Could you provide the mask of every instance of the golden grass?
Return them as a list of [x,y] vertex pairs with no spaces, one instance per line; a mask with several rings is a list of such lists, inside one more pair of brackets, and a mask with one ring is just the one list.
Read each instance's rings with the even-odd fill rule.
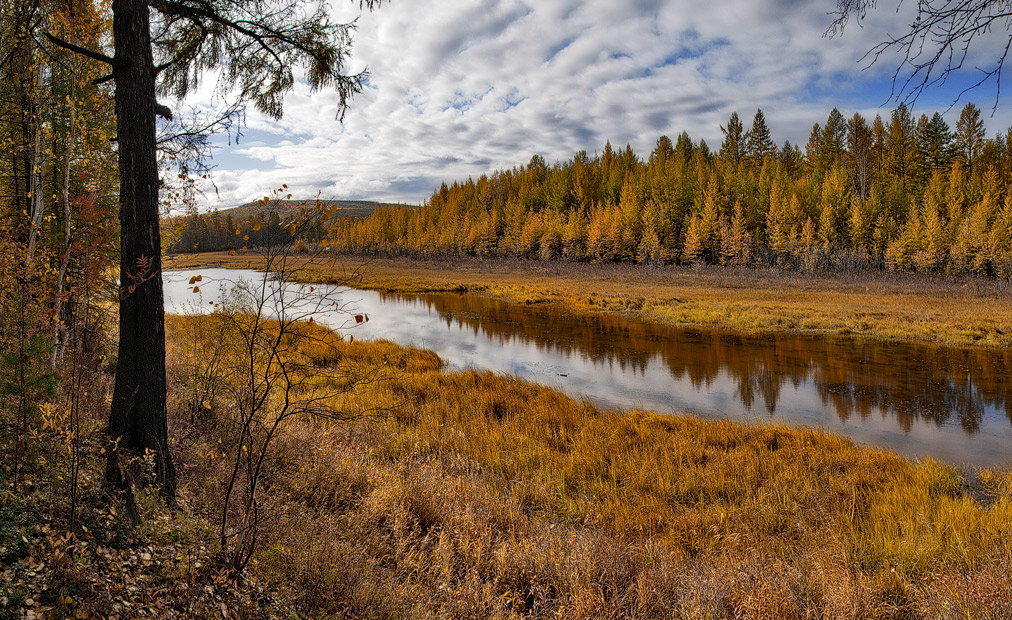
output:
[[[779,332],[850,334],[874,338],[918,341],[957,346],[1012,347],[1012,295],[1008,283],[978,279],[960,280],[877,272],[854,275],[812,275],[774,270],[757,271],[719,268],[697,269],[678,267],[653,268],[629,265],[493,260],[364,259],[345,256],[338,264],[338,279],[357,270],[360,274],[352,284],[357,287],[401,292],[470,291],[517,303],[557,302],[576,312],[617,312],[660,324],[719,327],[748,333]],[[216,264],[234,267],[257,268],[256,257],[232,257],[222,253],[177,256],[166,260],[167,270]],[[335,272],[322,261],[307,269],[305,280],[333,281]]]
[[[307,419],[290,426],[279,447],[284,457],[268,488],[276,522],[254,564],[254,575],[290,592],[310,614],[332,617],[389,618],[1002,618],[1012,615],[1012,472],[982,470],[976,495],[969,493],[958,470],[936,461],[910,462],[883,451],[861,448],[838,436],[784,426],[702,421],[693,417],[604,411],[540,386],[486,372],[444,372],[434,354],[381,343],[339,343],[316,337],[300,353],[335,365],[345,374],[384,366],[386,378],[342,397],[344,410],[381,407],[386,413],[341,424]],[[213,434],[192,434],[188,454],[192,495],[216,477],[216,463],[198,456],[215,443]],[[169,319],[170,362],[184,369],[198,319]]]

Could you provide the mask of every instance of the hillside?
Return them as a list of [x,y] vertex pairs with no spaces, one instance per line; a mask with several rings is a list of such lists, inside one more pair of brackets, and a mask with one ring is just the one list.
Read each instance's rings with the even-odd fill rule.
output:
[[[358,221],[371,215],[378,207],[391,207],[381,203],[365,201],[321,200],[286,200],[274,198],[267,204],[257,201],[226,209],[171,218],[162,222],[163,250],[168,253],[237,250],[243,246],[255,247],[265,242],[270,230],[277,238],[287,226],[280,223],[299,219],[301,209],[313,210],[320,203],[332,211],[323,220],[333,217],[350,221]],[[325,237],[329,226],[322,221],[312,222],[311,229],[302,233],[306,241],[317,241]]]

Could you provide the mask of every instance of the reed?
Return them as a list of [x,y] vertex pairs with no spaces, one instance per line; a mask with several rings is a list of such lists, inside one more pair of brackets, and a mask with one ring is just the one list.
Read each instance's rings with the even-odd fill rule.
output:
[[[332,617],[583,618],[1003,618],[1012,614],[1012,470],[974,471],[972,487],[961,470],[935,461],[914,462],[822,432],[779,425],[704,421],[694,417],[606,411],[541,386],[487,372],[446,372],[434,354],[390,344],[329,340],[322,331],[298,352],[344,375],[384,366],[384,378],[341,395],[335,407],[364,414],[344,423],[309,419],[294,421],[285,430],[283,458],[269,491],[277,519],[251,569],[258,578],[292,594],[309,614]],[[193,482],[185,490],[199,506],[200,489],[217,475],[215,461],[201,457],[214,450],[214,433],[193,433],[184,449]],[[173,364],[182,364],[194,341],[194,319],[174,317],[168,322]]]

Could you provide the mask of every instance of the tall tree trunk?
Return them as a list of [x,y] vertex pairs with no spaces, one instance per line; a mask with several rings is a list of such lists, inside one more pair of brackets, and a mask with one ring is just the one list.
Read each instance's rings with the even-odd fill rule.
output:
[[32,167],[30,173],[31,210],[30,219],[30,228],[27,253],[27,263],[28,277],[32,276],[33,261],[36,244],[42,225],[44,210],[44,193],[45,169],[43,147],[44,130],[42,116],[45,97],[44,62],[40,53],[36,69],[37,75],[35,94],[37,98],[32,121],[35,125],[32,155]]
[[73,55],[70,60],[71,91],[69,101],[69,126],[63,173],[62,199],[64,214],[64,253],[57,277],[53,316],[54,344],[49,365],[53,370],[63,361],[68,339],[68,328],[60,322],[64,300],[64,288],[73,248],[73,240],[72,211],[70,201],[70,190],[71,166],[77,138],[77,58]]
[[113,0],[113,32],[115,43],[115,61],[114,66],[120,188],[121,253],[118,356],[114,391],[109,423],[109,433],[119,450],[111,450],[105,478],[112,483],[124,485],[117,452],[127,449],[134,454],[153,453],[156,479],[165,495],[172,498],[175,490],[175,474],[167,442],[164,324],[158,203],[155,113],[156,103],[155,83],[156,77],[151,46],[148,2],[144,0]]

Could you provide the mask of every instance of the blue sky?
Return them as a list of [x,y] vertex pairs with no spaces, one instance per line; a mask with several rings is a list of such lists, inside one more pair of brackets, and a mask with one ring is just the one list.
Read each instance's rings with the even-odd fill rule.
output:
[[[725,0],[707,3],[679,0],[391,0],[375,12],[358,15],[357,2],[332,0],[335,16],[345,21],[359,17],[351,69],[369,68],[369,87],[353,99],[343,124],[335,120],[336,94],[328,91],[313,93],[302,83],[287,97],[284,119],[274,121],[249,112],[247,130],[237,145],[220,138],[213,177],[217,190],[208,187],[201,208],[220,208],[246,202],[286,183],[297,197],[422,202],[439,183],[526,163],[535,152],[552,161],[568,159],[577,151],[599,152],[607,139],[617,146],[629,145],[646,157],[661,134],[674,137],[683,130],[717,148],[721,140],[720,126],[736,110],[748,127],[756,108],[762,108],[777,142],[805,143],[813,123],[823,122],[834,105],[848,117],[855,112],[886,117],[895,104],[887,101],[896,58],[886,57],[869,69],[859,59],[870,47],[910,21],[893,3],[883,1],[861,28],[852,24],[841,37],[825,38],[835,0]],[[940,110],[954,127],[962,103],[945,113],[970,73],[941,88],[926,92],[914,106],[915,114]],[[968,96],[983,109],[989,134],[1008,127],[1012,118],[1003,105],[990,117],[994,88],[982,88]],[[1000,33],[996,41],[983,40],[978,49],[981,62],[1006,33]],[[190,103],[207,103],[212,99],[206,91]]]

